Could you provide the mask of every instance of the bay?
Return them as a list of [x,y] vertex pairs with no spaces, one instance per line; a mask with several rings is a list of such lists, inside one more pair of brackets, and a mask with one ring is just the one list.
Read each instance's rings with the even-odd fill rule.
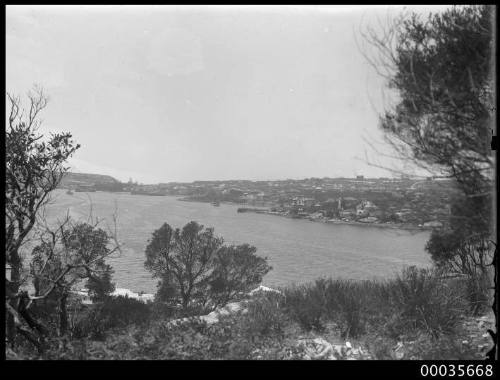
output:
[[255,213],[237,213],[238,205],[222,204],[218,207],[205,203],[179,201],[178,197],[137,195],[103,192],[66,194],[65,190],[55,190],[52,196],[52,202],[47,208],[47,218],[53,221],[64,216],[68,210],[73,219],[86,220],[90,214],[100,219],[101,227],[112,226],[114,215],[116,211],[118,239],[122,244],[122,253],[119,257],[107,260],[114,268],[114,279],[117,287],[154,293],[156,289],[156,282],[144,268],[144,251],[152,232],[166,222],[175,228],[183,226],[190,221],[196,221],[207,227],[214,227],[216,234],[222,236],[227,244],[240,244],[247,243],[256,247],[259,255],[268,257],[273,270],[265,276],[263,284],[272,287],[304,283],[320,277],[359,279],[386,278],[392,276],[405,266],[414,265],[423,267],[431,264],[429,256],[424,250],[425,244],[429,237],[429,231],[410,231],[366,226],[336,225]]

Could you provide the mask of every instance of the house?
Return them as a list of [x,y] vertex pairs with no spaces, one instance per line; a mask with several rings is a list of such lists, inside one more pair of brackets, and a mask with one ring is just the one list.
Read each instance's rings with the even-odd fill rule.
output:
[[322,216],[324,216],[322,212],[316,212],[308,216],[312,219],[319,219],[324,217]]
[[425,227],[439,228],[444,226],[443,225],[441,222],[437,221],[430,221],[425,223],[422,225]]
[[342,208],[346,209],[350,208],[354,208],[358,202],[358,199],[351,197],[344,197],[346,198],[341,198],[340,203],[341,201]]
[[400,221],[405,222],[409,220],[411,216],[411,212],[405,211],[395,212],[394,214]]
[[356,211],[356,216],[359,217],[368,217],[369,213],[368,210],[362,208],[358,208]]
[[314,198],[298,197],[294,197],[292,200],[292,206],[302,206],[307,208],[312,206],[314,205],[316,201]]
[[358,222],[369,223],[373,223],[378,221],[378,218],[374,217],[366,217],[358,220],[360,221]]
[[355,214],[353,210],[343,210],[339,212],[339,216],[343,218],[346,218],[353,217]]

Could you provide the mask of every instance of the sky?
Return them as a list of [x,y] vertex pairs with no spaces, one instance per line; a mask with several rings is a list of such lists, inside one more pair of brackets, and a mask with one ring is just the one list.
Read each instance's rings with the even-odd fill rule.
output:
[[[375,26],[389,14],[397,14],[403,8],[396,6],[47,6],[6,6],[6,86],[8,92],[23,95],[36,84],[42,86],[51,99],[43,114],[42,132],[70,132],[81,147],[69,162],[73,171],[107,174],[126,182],[129,178],[146,183],[241,179],[258,180],[295,179],[315,177],[391,176],[391,172],[374,166],[383,166],[413,172],[409,165],[383,156],[393,154],[378,127],[378,116],[388,102],[386,84],[366,61],[359,47],[359,30],[367,25]],[[409,9],[424,14],[443,10],[445,6],[417,6]]]

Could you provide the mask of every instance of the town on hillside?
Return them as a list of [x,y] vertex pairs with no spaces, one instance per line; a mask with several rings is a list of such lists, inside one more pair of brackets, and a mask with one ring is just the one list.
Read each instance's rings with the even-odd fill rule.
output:
[[398,178],[367,178],[360,176],[353,178],[310,178],[298,180],[293,179],[266,181],[235,180],[217,181],[196,181],[189,183],[172,182],[146,185],[135,182],[131,179],[125,184],[109,176],[78,173],[68,173],[59,187],[68,189],[68,192],[92,192],[96,191],[127,192],[137,195],[164,196],[179,196],[182,201],[208,202],[216,206],[223,202],[241,205],[237,212],[254,212],[333,223],[359,223],[412,228],[440,228],[446,224],[451,211],[450,206],[453,197],[458,194],[452,181],[429,177],[424,179],[405,176]]

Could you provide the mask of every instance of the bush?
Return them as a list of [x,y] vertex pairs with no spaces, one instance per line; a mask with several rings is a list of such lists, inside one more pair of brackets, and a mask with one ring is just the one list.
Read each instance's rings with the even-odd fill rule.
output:
[[493,283],[490,277],[487,273],[478,273],[474,276],[470,276],[465,279],[466,290],[465,290],[470,309],[471,312],[476,315],[482,314],[486,309],[490,308],[493,299],[490,295]]
[[364,302],[367,291],[367,286],[370,282],[354,282],[343,280],[328,280],[325,289],[327,316],[329,320],[336,319],[340,325],[341,331],[341,335],[345,338],[351,336],[355,337],[364,332],[365,328]]
[[151,306],[140,301],[124,296],[106,297],[102,303],[93,305],[79,319],[75,324],[72,331],[72,335],[77,338],[88,337],[95,339],[104,339],[106,331],[115,328],[122,328],[134,324],[144,324],[149,320],[151,313]]
[[320,279],[311,284],[292,287],[284,289],[286,299],[285,308],[292,318],[306,331],[313,330],[322,331],[325,327],[325,322],[330,321],[334,321],[338,323],[342,331],[343,337],[352,336],[356,336],[364,331],[364,304],[366,289],[365,283],[358,283],[344,280]]
[[247,313],[241,318],[243,319],[242,324],[245,331],[248,335],[264,335],[275,334],[282,335],[286,324],[286,318],[281,308],[281,305],[283,301],[283,296],[275,293],[267,293],[259,296],[259,297],[248,304]]
[[298,286],[293,286],[283,289],[285,300],[283,305],[286,313],[295,321],[299,324],[301,328],[307,331],[314,330],[320,331],[324,329],[324,324],[322,320],[325,313],[324,297],[318,290],[318,288],[311,285],[302,285]]
[[333,321],[339,326],[343,337],[356,337],[366,332],[368,325],[377,328],[383,327],[387,333],[394,338],[411,330],[423,330],[434,336],[453,332],[460,319],[467,311],[466,295],[462,285],[440,277],[440,273],[433,270],[409,267],[393,280],[381,281],[349,281],[341,279],[321,279],[309,284],[284,288],[285,298],[284,311],[306,331],[324,329],[326,321]]
[[443,333],[451,333],[467,309],[463,294],[459,289],[440,277],[438,272],[428,269],[419,269],[414,266],[404,269],[401,275],[389,283],[390,302],[396,317],[389,329],[400,331],[402,329],[408,328],[425,330],[433,336],[437,336]]

